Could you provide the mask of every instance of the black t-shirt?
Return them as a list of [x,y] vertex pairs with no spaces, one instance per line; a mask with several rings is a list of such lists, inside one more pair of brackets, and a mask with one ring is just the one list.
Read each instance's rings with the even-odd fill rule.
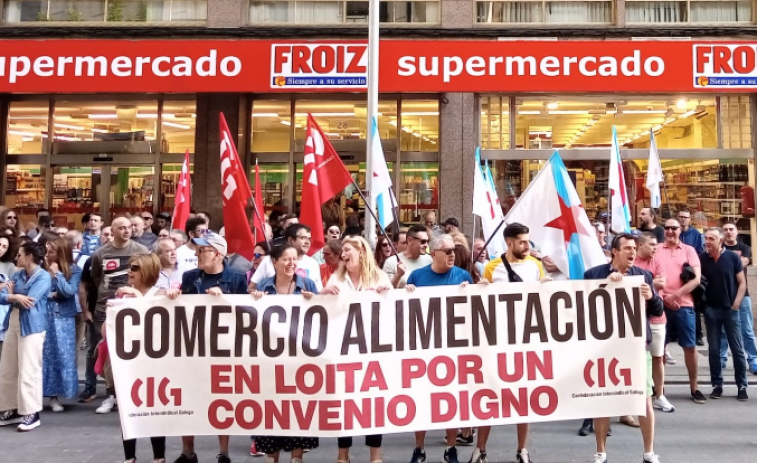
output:
[[[752,256],[751,253],[751,248],[747,245],[742,242],[738,241],[736,245],[730,245],[724,244],[724,247],[730,251],[734,252],[736,254],[740,257],[744,257],[749,259],[750,264]],[[744,275],[746,279],[747,273],[746,266],[744,269]],[[748,290],[747,290],[744,297],[749,296]]]
[[707,306],[716,309],[730,309],[734,302],[738,288],[738,284],[736,280],[736,275],[744,270],[741,260],[734,252],[724,250],[716,262],[707,252],[700,254],[701,270],[702,274],[707,280],[706,296],[707,302]]
[[636,228],[641,232],[650,232],[654,234],[657,238],[658,243],[663,243],[665,240],[664,228],[658,225],[653,228],[647,228],[642,225]]
[[90,311],[90,312],[94,313],[95,307],[97,303],[97,289],[92,278],[91,271],[91,263],[92,259],[90,257],[84,264],[82,271],[81,283],[85,285],[85,288],[87,292],[87,305]]

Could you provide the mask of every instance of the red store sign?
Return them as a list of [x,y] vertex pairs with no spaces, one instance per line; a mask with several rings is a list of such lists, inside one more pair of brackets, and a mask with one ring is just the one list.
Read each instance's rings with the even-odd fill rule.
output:
[[[385,92],[716,92],[757,89],[757,43],[737,42],[628,41],[520,41],[445,40],[383,40],[380,47],[380,91]],[[0,93],[124,93],[269,92],[364,91],[367,85],[367,44],[360,41],[299,42],[251,40],[0,40]]]

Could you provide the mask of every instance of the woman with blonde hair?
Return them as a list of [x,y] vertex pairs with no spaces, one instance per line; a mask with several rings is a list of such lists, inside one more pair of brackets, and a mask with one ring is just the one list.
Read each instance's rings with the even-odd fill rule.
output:
[[[320,294],[327,294],[336,295],[343,292],[362,291],[375,291],[380,293],[392,289],[391,281],[386,273],[379,268],[368,243],[364,238],[356,236],[348,236],[342,240],[341,265],[335,274],[331,276],[327,285]],[[365,443],[370,449],[370,463],[381,463],[381,453],[382,435],[370,435],[365,437]],[[350,462],[349,449],[352,445],[352,437],[339,437],[338,442],[339,451],[336,463],[346,463]]]

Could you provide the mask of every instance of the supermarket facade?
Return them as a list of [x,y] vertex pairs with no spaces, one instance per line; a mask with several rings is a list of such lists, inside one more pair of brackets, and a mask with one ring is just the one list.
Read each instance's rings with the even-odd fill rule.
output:
[[[609,150],[615,126],[634,207],[648,204],[644,180],[652,131],[659,149],[667,190],[663,211],[689,208],[698,227],[736,221],[747,244],[753,242],[756,233],[754,184],[757,42],[726,40],[541,40],[384,38],[380,48],[379,134],[393,175],[403,222],[419,222],[426,211],[436,211],[439,219],[458,216],[466,233],[472,232],[471,206],[474,150],[480,146],[483,159],[490,160],[499,194],[506,209],[514,202],[555,149],[560,150],[590,218],[606,208]],[[186,150],[191,154],[193,175],[193,207],[221,217],[218,114],[223,112],[232,130],[237,127],[239,154],[252,173],[256,161],[260,166],[267,211],[296,211],[300,193],[306,115],[311,112],[361,186],[365,179],[367,46],[364,40],[274,40],[254,38],[173,38],[126,40],[110,38],[0,40],[0,163],[5,171],[2,204],[17,208],[23,219],[32,220],[37,207],[48,207],[59,223],[76,224],[83,214],[97,209],[107,216],[144,209],[171,212],[180,163]],[[353,212],[361,207],[350,190],[339,201]]]

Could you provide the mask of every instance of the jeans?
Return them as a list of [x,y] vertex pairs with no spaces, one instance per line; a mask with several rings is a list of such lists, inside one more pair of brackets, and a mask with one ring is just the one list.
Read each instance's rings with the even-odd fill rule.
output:
[[[748,366],[757,361],[757,344],[755,341],[755,336],[753,326],[753,317],[751,300],[749,296],[745,296],[742,300],[739,309],[739,314],[741,331],[743,347],[746,354]],[[721,333],[720,357],[723,362],[727,361],[727,341],[724,328]]]
[[94,322],[92,323],[87,323],[86,331],[87,339],[87,352],[85,378],[85,387],[92,391],[96,391],[97,381],[97,375],[95,372],[95,368],[96,358],[94,357],[97,345],[101,339],[101,327],[104,322]]
[[746,370],[746,360],[744,354],[740,326],[739,311],[728,309],[716,309],[708,307],[705,313],[705,321],[707,329],[711,382],[713,387],[723,387],[722,370],[720,360],[721,330],[724,328],[734,361],[736,383],[739,388],[747,387]]

